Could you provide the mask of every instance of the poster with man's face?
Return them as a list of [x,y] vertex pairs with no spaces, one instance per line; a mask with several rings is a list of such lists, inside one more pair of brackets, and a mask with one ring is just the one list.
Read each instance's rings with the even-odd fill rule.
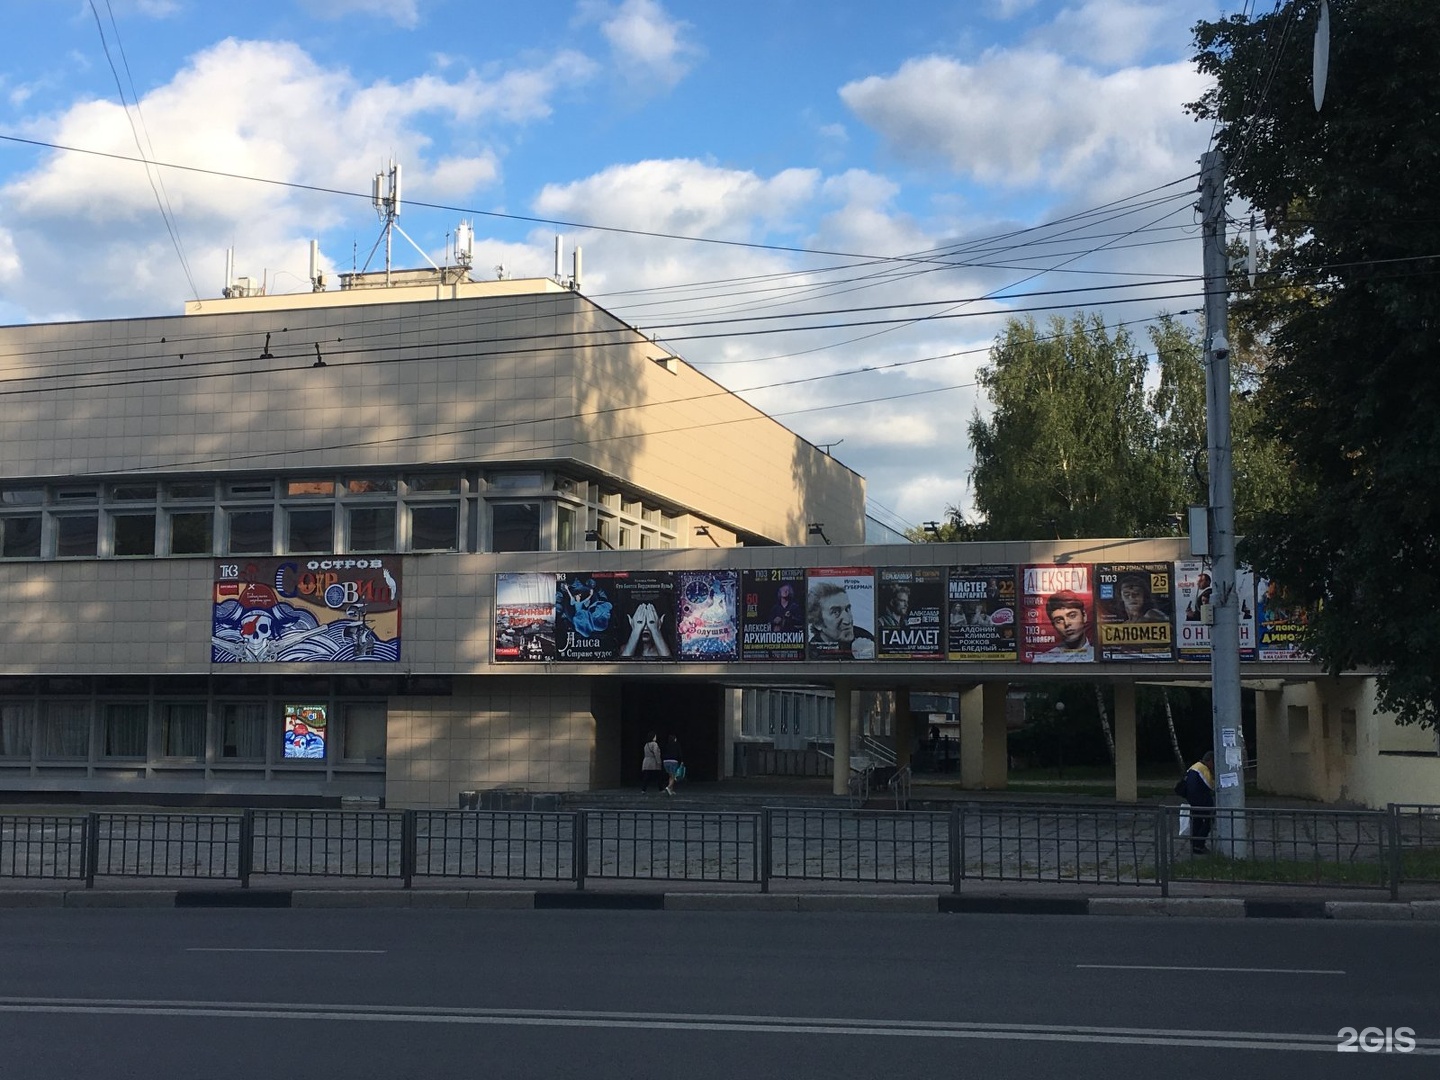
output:
[[[1209,662],[1211,658],[1211,637],[1213,609],[1216,598],[1212,568],[1208,559],[1194,558],[1175,562],[1175,609],[1174,622],[1177,659],[1183,662]],[[1236,595],[1239,608],[1239,653],[1242,661],[1254,661],[1256,657],[1256,595],[1254,574],[1250,568],[1241,566],[1236,574]]]
[[760,661],[803,661],[806,655],[805,572],[800,568],[744,570],[742,578],[741,644],[741,659]]
[[1167,661],[1173,658],[1173,567],[1169,562],[1100,564],[1095,567],[1095,592],[1101,659],[1105,661]]
[[1094,607],[1092,589],[1093,567],[1087,564],[1065,564],[1061,565],[1028,565],[1021,568],[1022,633],[1020,658],[1023,663],[1040,664],[1079,663],[1095,661],[1096,656],[1094,642]]
[[944,646],[942,633],[945,574],[940,568],[894,568],[878,570],[876,577],[880,601],[877,619],[879,643],[878,653],[881,659],[944,660]]
[[874,570],[868,567],[814,568],[807,573],[806,619],[807,627],[807,656],[809,660],[872,660],[876,658],[874,592]]
[[948,618],[947,629],[947,652],[949,660],[972,661],[1014,661],[1018,658],[1020,622],[1016,588],[1016,566],[1007,564],[981,565],[952,566],[947,581]]

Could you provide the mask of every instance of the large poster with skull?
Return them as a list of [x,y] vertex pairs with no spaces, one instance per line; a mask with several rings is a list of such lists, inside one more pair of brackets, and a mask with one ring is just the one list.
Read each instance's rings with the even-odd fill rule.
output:
[[359,557],[350,556],[255,558],[218,560],[215,566],[212,629],[212,663],[283,662],[394,662],[400,660],[401,557],[394,555]]

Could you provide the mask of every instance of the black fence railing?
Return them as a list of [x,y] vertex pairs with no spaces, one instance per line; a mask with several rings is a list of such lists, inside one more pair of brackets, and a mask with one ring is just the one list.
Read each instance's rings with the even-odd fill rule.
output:
[[567,811],[362,811],[247,810],[239,813],[93,812],[83,815],[0,814],[0,878],[95,882],[97,878],[231,880],[247,888],[255,878],[381,879],[411,888],[417,878],[567,882],[582,890],[588,881],[653,881],[756,885],[766,892],[776,880],[942,886],[958,891],[965,881],[1036,882],[1157,888],[1166,896],[1174,885],[1298,885],[1387,890],[1398,900],[1402,884],[1440,883],[1440,805],[1393,804],[1385,811],[1250,808],[1191,813],[1182,835],[1182,807],[1068,806],[966,802],[942,812],[876,811],[836,807],[766,808],[749,811],[586,809]]

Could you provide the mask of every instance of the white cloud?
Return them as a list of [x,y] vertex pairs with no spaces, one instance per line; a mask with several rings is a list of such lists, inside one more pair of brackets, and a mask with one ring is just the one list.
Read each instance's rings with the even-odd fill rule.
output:
[[356,14],[386,17],[403,27],[412,28],[418,25],[420,18],[420,0],[302,0],[302,6],[311,13],[321,18],[340,19]]
[[906,62],[894,76],[875,76],[843,86],[840,96],[860,119],[877,131],[897,156],[913,161],[942,163],[983,183],[1004,188],[1038,187],[1063,190],[1121,175],[1130,191],[1188,172],[1198,154],[1195,124],[1181,111],[1181,103],[1198,97],[1204,84],[1188,64],[1180,63],[1102,73],[1067,63],[1054,53],[1033,50],[988,52],[974,65],[938,55]]
[[20,259],[11,234],[8,230],[0,229],[0,283],[7,283],[16,279],[19,275],[21,267]]
[[658,0],[623,0],[617,7],[598,2],[582,4],[581,21],[597,21],[612,51],[616,68],[626,81],[633,84],[673,86],[685,76],[701,50],[685,37],[690,25],[670,17]]
[[1187,42],[1189,27],[1208,11],[1197,13],[1194,0],[1090,0],[1078,6],[1064,8],[1050,24],[1036,31],[1031,39],[1032,46],[1051,50],[1087,63],[1107,67],[1134,62],[1158,43]]
[[[594,65],[576,53],[561,53],[535,68],[515,69],[486,79],[469,72],[449,80],[426,74],[403,82],[362,85],[345,70],[324,68],[294,44],[229,40],[197,53],[171,81],[145,94],[140,105],[155,158],[169,163],[347,191],[365,191],[370,177],[392,157],[403,164],[407,199],[456,201],[497,181],[501,151],[484,140],[496,126],[526,123],[548,116],[557,90],[591,75]],[[143,167],[84,153],[57,153],[0,189],[15,252],[27,270],[6,298],[35,312],[54,302],[29,268],[51,264],[59,251],[78,268],[78,277],[48,267],[99,299],[94,314],[173,310],[188,291]],[[160,176],[201,295],[218,293],[224,248],[235,242],[241,274],[282,267],[304,282],[307,239],[352,218],[357,204],[318,194],[185,171],[165,170]],[[126,157],[138,154],[125,112],[114,102],[89,99],[52,118],[29,121],[23,133],[43,141]],[[73,259],[76,224],[88,225],[85,260]],[[439,155],[434,140],[447,124],[454,132]]]

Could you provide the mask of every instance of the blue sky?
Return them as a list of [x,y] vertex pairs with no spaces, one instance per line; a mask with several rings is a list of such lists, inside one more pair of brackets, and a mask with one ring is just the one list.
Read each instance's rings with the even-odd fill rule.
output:
[[[0,74],[0,265],[0,323],[177,314],[187,298],[219,295],[230,246],[240,273],[263,279],[271,293],[308,290],[308,240],[316,238],[331,274],[364,264],[380,233],[369,199],[371,177],[392,157],[404,167],[402,228],[438,262],[459,220],[474,221],[477,277],[549,275],[556,233],[584,249],[584,291],[866,476],[878,515],[912,525],[968,501],[965,423],[978,405],[974,373],[1009,312],[1099,302],[1113,324],[1195,307],[1200,263],[1192,177],[1210,134],[1182,111],[1205,87],[1189,63],[1191,25],[1223,11],[1208,0],[971,0],[964,2],[825,0],[574,0],[523,5],[482,0],[304,0],[226,4],[191,0],[10,0]],[[147,177],[138,155],[279,184],[166,169]],[[396,265],[420,265],[419,256],[397,237]]]

